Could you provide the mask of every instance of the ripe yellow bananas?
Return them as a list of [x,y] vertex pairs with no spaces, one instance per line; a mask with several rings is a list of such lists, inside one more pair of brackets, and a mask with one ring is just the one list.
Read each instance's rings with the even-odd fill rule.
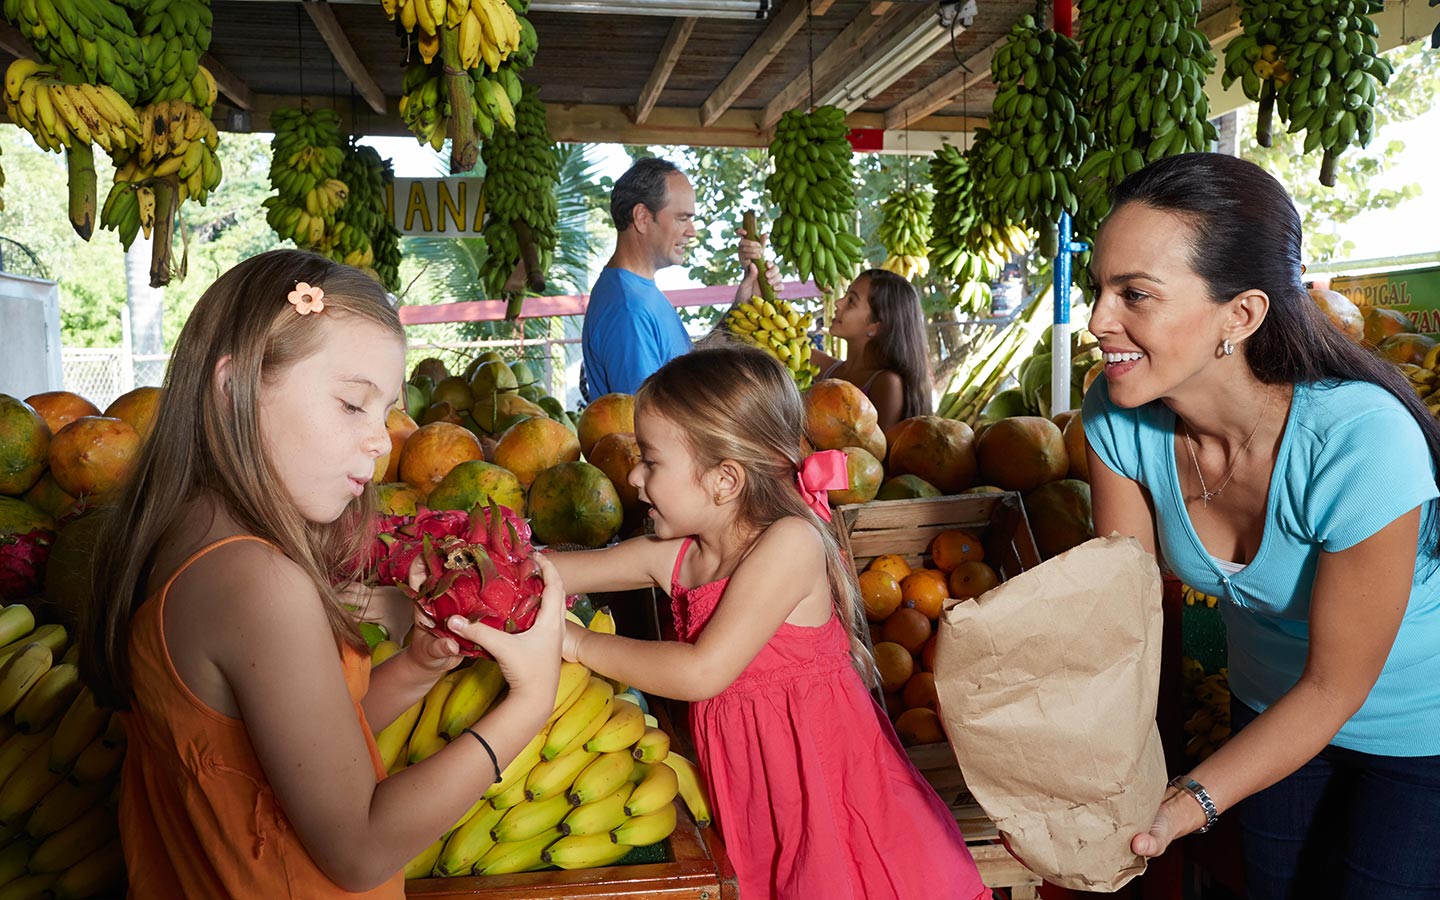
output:
[[504,678],[497,663],[490,659],[477,659],[464,670],[445,702],[441,716],[440,734],[451,740],[479,720],[489,709],[505,686]]
[[560,833],[565,835],[606,834],[624,822],[627,816],[625,805],[633,786],[626,782],[610,794],[597,800],[577,807],[569,813],[559,826]]
[[598,732],[608,720],[613,703],[614,689],[608,682],[596,676],[590,676],[587,686],[576,702],[550,726],[548,737],[541,751],[541,759],[552,760],[581,746]]
[[525,798],[530,801],[545,799],[559,795],[564,796],[580,772],[598,756],[581,748],[552,760],[542,761],[534,766],[525,782]]
[[636,742],[632,752],[634,759],[647,763],[652,763],[664,760],[669,753],[670,743],[669,735],[657,727],[647,727],[640,740]]
[[675,806],[673,802],[650,814],[630,818],[611,832],[611,839],[617,843],[633,846],[646,846],[664,839],[674,831],[677,821]]
[[447,698],[460,678],[460,672],[451,672],[441,677],[426,695],[421,714],[410,737],[408,761],[412,764],[422,761],[440,750],[448,742],[439,732],[440,720]]
[[544,862],[565,869],[578,869],[599,867],[613,864],[625,856],[633,848],[629,845],[613,843],[610,834],[586,835],[577,834],[564,837],[545,848],[542,855]]
[[42,730],[64,713],[79,693],[81,686],[78,667],[72,664],[62,663],[52,667],[34,684],[15,709],[14,721],[18,730],[27,734]]
[[601,754],[576,776],[569,792],[569,802],[576,807],[594,802],[612,793],[627,784],[636,764],[627,745],[625,748]]
[[757,296],[735,306],[726,314],[725,327],[740,341],[762,349],[779,359],[790,371],[799,389],[805,391],[819,373],[819,368],[811,362],[811,351],[807,335],[812,323],[811,315],[799,312],[782,298],[771,302]]
[[12,655],[0,668],[0,715],[8,713],[15,708],[50,669],[53,657],[50,648],[39,642],[31,642]]
[[674,771],[677,777],[680,794],[695,821],[702,827],[708,826],[713,820],[713,814],[707,791],[694,764],[681,755],[672,753],[663,758],[663,763]]
[[476,863],[473,870],[475,875],[490,875],[523,872],[541,868],[547,864],[540,855],[555,837],[554,832],[544,832],[522,841],[495,844]]
[[573,808],[562,790],[552,796],[541,799],[529,800],[506,811],[502,817],[491,829],[491,835],[497,843],[516,842],[548,832],[554,834],[556,827]]
[[613,704],[609,719],[584,745],[585,749],[605,753],[630,747],[643,736],[645,730],[644,713],[634,702],[622,701]]
[[634,787],[625,803],[625,812],[627,816],[643,816],[657,811],[665,806],[670,805],[679,792],[679,782],[675,767],[662,764],[657,764],[649,766],[644,778]]
[[434,867],[435,874],[446,877],[470,874],[477,861],[497,843],[490,832],[506,813],[486,801],[480,808],[449,835]]

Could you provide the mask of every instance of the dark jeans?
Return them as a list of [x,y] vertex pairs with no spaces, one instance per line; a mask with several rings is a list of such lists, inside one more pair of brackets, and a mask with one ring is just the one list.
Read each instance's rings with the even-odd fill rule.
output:
[[[1289,777],[1241,802],[1237,807],[1245,856],[1248,897],[1254,900],[1440,900],[1440,756],[1414,757],[1377,756],[1331,746]],[[1259,715],[1239,701],[1232,701],[1232,724],[1237,731]]]

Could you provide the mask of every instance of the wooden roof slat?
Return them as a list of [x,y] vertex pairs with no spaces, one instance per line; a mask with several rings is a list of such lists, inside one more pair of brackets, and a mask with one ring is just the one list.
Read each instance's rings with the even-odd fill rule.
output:
[[323,0],[306,0],[303,5],[335,59],[360,95],[376,114],[386,113],[386,100],[383,91],[358,56],[328,3]]
[[256,96],[248,85],[231,71],[223,62],[211,54],[207,53],[201,57],[201,63],[213,76],[220,92],[230,100],[232,104],[243,110],[252,111],[256,108]]
[[989,79],[993,55],[1008,41],[1008,36],[993,42],[966,60],[963,67],[959,66],[921,90],[892,107],[885,113],[886,129],[905,128],[941,109],[966,89]]
[[678,18],[671,28],[660,51],[653,70],[640,94],[636,107],[635,118],[636,124],[643,124],[660,96],[698,20],[694,17]]
[[761,125],[767,129],[773,127],[784,113],[799,104],[809,93],[812,70],[817,90],[824,90],[832,85],[835,77],[842,67],[853,64],[854,54],[878,33],[885,21],[883,13],[878,9],[892,5],[883,0],[869,3],[818,56],[804,71],[765,106],[761,116]]
[[760,73],[776,56],[805,23],[807,12],[807,0],[789,0],[769,21],[765,29],[701,107],[701,123],[707,127],[716,122]]

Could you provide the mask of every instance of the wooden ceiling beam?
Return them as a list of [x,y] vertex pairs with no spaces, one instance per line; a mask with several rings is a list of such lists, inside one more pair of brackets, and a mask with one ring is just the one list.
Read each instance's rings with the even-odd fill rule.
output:
[[250,111],[256,109],[256,96],[251,88],[222,62],[211,54],[207,53],[201,57],[201,64],[213,75],[220,93],[230,100],[231,104],[243,110]]
[[1209,39],[1212,45],[1218,49],[1242,32],[1238,9],[1234,6],[1227,6],[1225,9],[1197,23],[1197,29]]
[[796,79],[783,89],[764,107],[761,118],[762,127],[771,129],[785,112],[797,106],[808,96],[812,74],[817,92],[830,87],[840,72],[854,65],[854,54],[877,34],[885,24],[884,9],[892,5],[888,2],[871,2],[864,8]]
[[701,110],[701,124],[708,127],[719,119],[778,54],[805,23],[807,14],[807,0],[787,0],[784,6],[771,17],[765,29],[702,105]]
[[829,11],[835,0],[814,0],[811,4],[811,10],[812,14],[818,16],[823,15]]
[[885,113],[885,127],[890,130],[911,127],[946,105],[968,88],[991,78],[991,61],[996,51],[1008,41],[1007,37],[996,40],[964,61],[964,67],[957,67],[930,84],[898,103]]
[[382,90],[368,71],[345,34],[328,2],[307,0],[302,4],[336,60],[359,94],[376,114],[385,115],[387,108],[386,99]]
[[636,108],[634,120],[636,124],[643,124],[658,100],[698,20],[694,17],[676,19],[665,39],[653,69],[639,96]]

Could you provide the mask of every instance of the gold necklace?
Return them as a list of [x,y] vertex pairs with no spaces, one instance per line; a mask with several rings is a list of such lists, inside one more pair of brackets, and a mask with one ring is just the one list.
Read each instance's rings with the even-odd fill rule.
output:
[[1196,454],[1191,432],[1183,418],[1181,420],[1188,448],[1200,482],[1202,506],[1207,507],[1209,500],[1218,497],[1231,480],[1240,460],[1251,444],[1268,408],[1274,392],[1270,392],[1259,416],[1247,439],[1240,449],[1220,485],[1213,491],[1208,490]]

